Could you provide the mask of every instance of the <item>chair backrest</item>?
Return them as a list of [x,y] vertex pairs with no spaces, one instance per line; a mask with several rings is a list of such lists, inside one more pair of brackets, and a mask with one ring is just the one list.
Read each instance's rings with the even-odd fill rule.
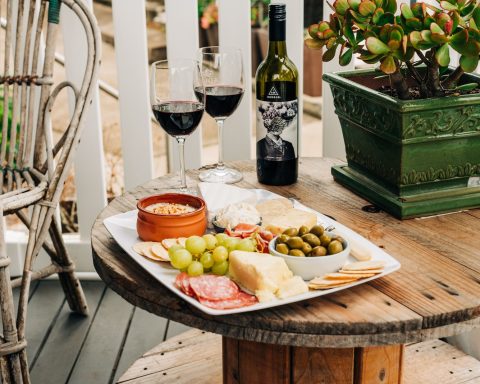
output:
[[[7,19],[3,67],[0,77],[0,85],[2,89],[3,118],[1,122],[0,168],[5,176],[0,181],[3,191],[21,188],[27,184],[32,186],[41,180],[47,180],[50,185],[45,199],[58,201],[62,189],[57,187],[63,185],[76,148],[79,144],[83,115],[89,103],[91,91],[95,85],[100,59],[100,38],[95,18],[82,0],[52,0],[48,1],[36,0],[7,1]],[[84,26],[88,52],[83,79],[79,88],[67,80],[54,85],[53,76],[57,31],[59,27],[61,6],[69,6]],[[56,98],[60,91],[68,87],[73,90],[75,102],[73,112],[65,132],[54,142],[50,120],[50,114]]]

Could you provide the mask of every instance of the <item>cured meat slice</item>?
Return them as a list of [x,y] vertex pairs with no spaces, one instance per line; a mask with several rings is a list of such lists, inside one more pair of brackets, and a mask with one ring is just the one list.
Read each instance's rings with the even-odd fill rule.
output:
[[189,278],[190,285],[197,297],[212,301],[219,300],[224,300],[236,297],[239,290],[237,285],[227,277],[223,276],[209,275],[204,275],[200,276]]
[[234,298],[227,299],[223,300],[210,300],[202,298],[199,298],[199,302],[204,305],[210,308],[224,310],[229,309],[233,309],[253,305],[259,302],[256,297],[241,291],[239,291]]
[[187,273],[183,272],[176,276],[175,283],[175,284],[181,291],[190,296],[195,297],[195,294],[190,285],[189,279],[190,279]]

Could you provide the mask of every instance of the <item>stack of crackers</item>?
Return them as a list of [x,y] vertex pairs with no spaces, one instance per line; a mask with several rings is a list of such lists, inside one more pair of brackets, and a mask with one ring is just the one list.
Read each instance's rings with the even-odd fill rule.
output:
[[133,250],[137,253],[149,259],[154,261],[169,262],[170,260],[168,250],[171,246],[176,244],[180,245],[184,247],[185,245],[186,238],[180,238],[176,239],[165,239],[160,242],[153,242],[149,241],[136,243],[133,247]]
[[360,261],[344,265],[338,272],[325,274],[323,277],[316,277],[308,283],[310,289],[320,289],[322,290],[340,287],[350,284],[358,280],[374,276],[383,272],[385,264],[382,260],[377,261],[372,260],[368,261]]

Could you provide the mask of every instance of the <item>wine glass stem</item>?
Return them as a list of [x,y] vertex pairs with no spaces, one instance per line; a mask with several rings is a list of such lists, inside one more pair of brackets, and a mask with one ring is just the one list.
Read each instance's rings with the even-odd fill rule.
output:
[[218,128],[218,140],[219,156],[217,165],[217,169],[220,170],[226,169],[225,168],[223,157],[223,133],[224,119],[218,119],[220,120],[216,120]]
[[180,167],[180,183],[181,181],[180,189],[182,190],[186,190],[187,188],[185,170],[184,146],[185,142],[185,138],[181,137],[178,137],[177,140],[179,147]]

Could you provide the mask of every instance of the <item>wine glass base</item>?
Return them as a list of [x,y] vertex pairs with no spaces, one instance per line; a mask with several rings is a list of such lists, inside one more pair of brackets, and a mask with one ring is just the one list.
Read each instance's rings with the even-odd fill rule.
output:
[[222,168],[220,169],[216,168],[202,171],[199,175],[199,179],[203,182],[216,183],[231,184],[239,182],[243,179],[242,173],[234,169],[228,168]]
[[162,188],[156,188],[155,190],[155,194],[164,194],[171,193],[184,194],[196,196],[199,196],[199,190],[196,188],[189,187],[185,188],[175,187],[166,187]]

